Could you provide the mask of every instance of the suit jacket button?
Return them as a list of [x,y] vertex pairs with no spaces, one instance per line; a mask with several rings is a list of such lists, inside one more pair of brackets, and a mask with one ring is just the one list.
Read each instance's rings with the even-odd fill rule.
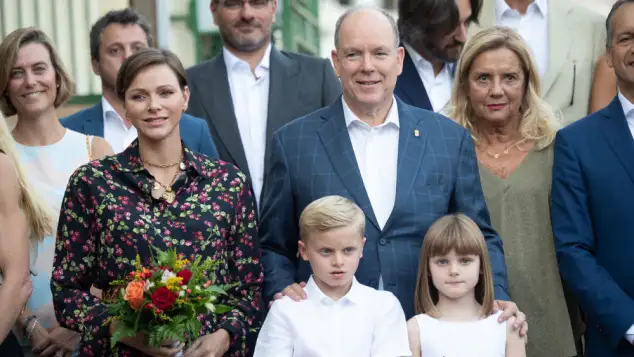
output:
[[379,244],[382,245],[386,245],[387,241],[385,238],[381,238],[379,241]]

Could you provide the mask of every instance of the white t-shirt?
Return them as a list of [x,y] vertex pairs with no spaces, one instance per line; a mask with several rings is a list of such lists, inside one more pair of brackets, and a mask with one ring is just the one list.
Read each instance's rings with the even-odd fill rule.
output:
[[403,310],[397,298],[390,292],[377,290],[363,285],[354,279],[351,290],[343,297],[336,302],[322,293],[311,276],[305,288],[308,298],[300,302],[296,302],[287,297],[282,298],[274,303],[266,318],[257,340],[254,357],[411,357],[408,339],[406,322]]

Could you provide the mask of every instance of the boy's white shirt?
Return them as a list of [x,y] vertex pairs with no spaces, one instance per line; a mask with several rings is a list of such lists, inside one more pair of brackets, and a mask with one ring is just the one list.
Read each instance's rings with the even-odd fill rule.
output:
[[254,357],[408,357],[412,355],[409,347],[407,325],[403,310],[398,300],[391,292],[379,291],[361,284],[354,278],[350,291],[336,302],[324,294],[319,288],[311,276],[305,288],[308,298],[300,302],[296,302],[287,297],[274,302],[260,331],[254,353]]

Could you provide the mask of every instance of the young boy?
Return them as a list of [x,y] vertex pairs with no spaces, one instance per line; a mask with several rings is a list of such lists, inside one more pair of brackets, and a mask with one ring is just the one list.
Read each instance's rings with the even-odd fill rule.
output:
[[327,196],[313,202],[306,207],[299,218],[300,233],[299,250],[302,258],[310,263],[313,273],[305,288],[308,298],[300,302],[295,302],[286,296],[272,305],[257,339],[254,357],[394,357],[411,356],[404,313],[398,299],[390,292],[377,290],[360,284],[354,276],[361,258],[364,244],[365,217],[361,209],[354,202],[339,196]]

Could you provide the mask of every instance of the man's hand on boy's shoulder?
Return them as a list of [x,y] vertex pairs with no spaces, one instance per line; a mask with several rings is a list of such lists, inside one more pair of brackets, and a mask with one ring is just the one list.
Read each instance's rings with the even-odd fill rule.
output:
[[306,285],[305,281],[298,283],[294,283],[286,288],[281,292],[275,294],[273,300],[269,304],[269,309],[273,302],[280,299],[285,296],[287,296],[293,300],[299,302],[299,301],[307,299],[307,295],[304,289]]

